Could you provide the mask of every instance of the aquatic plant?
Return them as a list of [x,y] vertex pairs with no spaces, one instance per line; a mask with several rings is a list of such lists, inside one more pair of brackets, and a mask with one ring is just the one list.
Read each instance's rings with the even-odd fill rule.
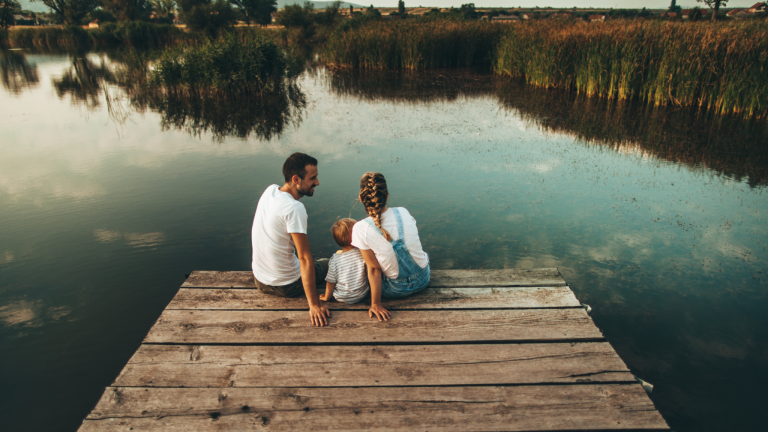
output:
[[511,26],[501,39],[494,58],[493,69],[496,74],[518,77],[535,86],[564,88],[588,95],[620,99],[638,99],[654,105],[694,106],[720,114],[736,113],[745,117],[767,117],[768,111],[768,24],[757,21],[713,24],[706,22],[666,22],[643,20],[616,20],[597,24],[547,21]]
[[123,46],[141,48],[155,48],[168,46],[195,39],[196,35],[187,33],[172,25],[164,25],[135,21],[116,23],[106,23],[99,28],[86,30],[79,26],[26,28],[16,29],[0,33],[0,46],[8,47],[53,49],[58,48],[71,48],[86,49],[95,46]]
[[164,52],[156,62],[149,78],[150,84],[160,86],[171,93],[206,94],[211,96],[258,95],[280,91],[282,82],[295,78],[301,72],[301,61],[285,53],[272,39],[257,34],[253,37],[240,39],[234,34],[229,34],[218,40],[210,40],[196,46],[180,46]]
[[395,68],[410,69],[481,65],[490,63],[493,50],[505,29],[501,26],[486,22],[475,21],[425,20],[412,20],[393,21],[370,21],[357,27],[342,28],[330,35],[320,51],[321,57],[332,67],[352,67],[368,69]]

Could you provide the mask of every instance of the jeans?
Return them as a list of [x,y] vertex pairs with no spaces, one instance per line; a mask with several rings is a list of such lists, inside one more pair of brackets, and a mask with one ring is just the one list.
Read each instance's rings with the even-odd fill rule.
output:
[[[254,278],[256,287],[263,292],[280,297],[298,297],[305,294],[301,276],[297,281],[283,286],[272,286],[264,284]],[[328,266],[329,260],[326,258],[321,258],[319,259],[315,259],[315,282],[318,289],[324,288],[325,284],[325,278],[328,272]]]

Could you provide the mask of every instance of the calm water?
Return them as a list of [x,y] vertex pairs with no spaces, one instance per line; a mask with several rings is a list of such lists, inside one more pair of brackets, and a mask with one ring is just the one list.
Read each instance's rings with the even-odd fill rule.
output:
[[633,372],[656,386],[651,397],[675,431],[762,430],[768,362],[768,253],[768,166],[765,125],[708,121],[683,110],[657,110],[586,100],[555,92],[533,91],[470,71],[441,71],[421,75],[330,73],[318,67],[305,73],[286,101],[230,107],[128,97],[110,78],[120,63],[104,55],[26,55],[17,51],[3,54],[0,99],[0,393],[4,430],[75,430],[135,350],[190,270],[247,270],[250,266],[250,228],[258,197],[268,185],[280,182],[283,158],[297,150],[318,157],[321,183],[314,197],[303,200],[308,209],[311,248],[315,255],[327,256],[337,249],[328,230],[337,217],[364,217],[360,205],[354,205],[359,175],[376,169],[388,177],[391,205],[406,206],[416,219],[434,269],[558,267],[581,301],[592,305],[592,317]]

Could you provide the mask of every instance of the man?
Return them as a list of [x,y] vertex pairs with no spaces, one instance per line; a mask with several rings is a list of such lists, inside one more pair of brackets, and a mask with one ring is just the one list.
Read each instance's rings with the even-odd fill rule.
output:
[[330,313],[326,307],[321,306],[317,292],[317,284],[325,285],[325,277],[327,273],[327,260],[317,263],[312,257],[307,236],[307,215],[305,207],[299,200],[303,196],[313,196],[315,186],[319,186],[317,160],[311,156],[301,153],[294,153],[283,164],[284,185],[279,187],[275,184],[268,187],[259,199],[252,228],[253,261],[252,265],[256,286],[265,293],[285,297],[297,297],[303,292],[307,297],[311,322],[316,326],[325,326]]

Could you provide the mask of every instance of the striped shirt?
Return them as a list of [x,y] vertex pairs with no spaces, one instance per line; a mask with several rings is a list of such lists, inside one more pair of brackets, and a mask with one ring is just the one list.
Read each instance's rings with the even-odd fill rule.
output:
[[336,284],[333,294],[334,298],[338,301],[348,303],[356,303],[362,300],[369,292],[369,287],[365,265],[365,262],[359,249],[355,248],[346,252],[334,254],[330,259],[328,272],[325,281]]

